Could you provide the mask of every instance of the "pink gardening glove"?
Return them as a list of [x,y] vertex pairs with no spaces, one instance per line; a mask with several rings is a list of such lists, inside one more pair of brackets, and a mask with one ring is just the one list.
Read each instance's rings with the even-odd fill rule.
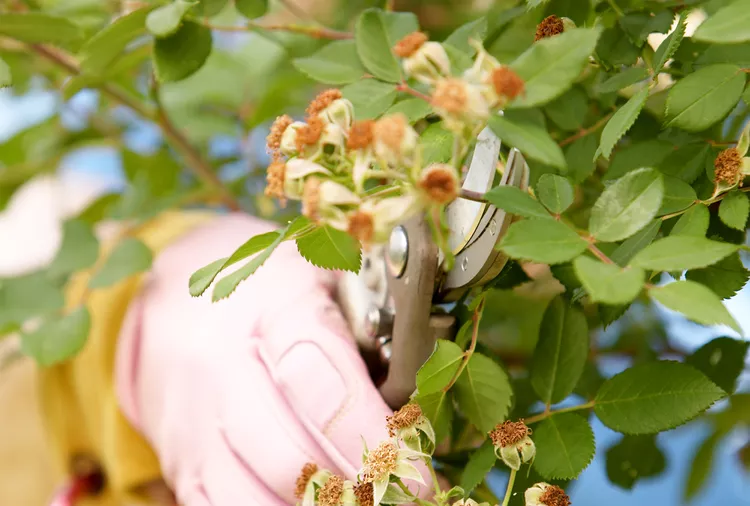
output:
[[[299,255],[293,242],[281,244],[268,261],[227,299],[214,304],[210,300],[211,288],[199,299],[188,294],[188,279],[195,270],[229,253],[252,236],[275,227],[245,215],[227,215],[191,233],[159,255],[141,296],[131,306],[120,340],[117,363],[117,390],[123,409],[136,428],[142,432],[158,454],[166,483],[174,490],[179,503],[186,506],[269,506],[295,503],[295,481],[304,463],[311,462],[353,480],[361,467],[362,437],[371,449],[388,437],[384,418],[392,413],[371,381],[345,321],[331,297],[336,275],[311,266]],[[425,496],[432,487],[426,472],[422,473],[428,486],[406,482]]]

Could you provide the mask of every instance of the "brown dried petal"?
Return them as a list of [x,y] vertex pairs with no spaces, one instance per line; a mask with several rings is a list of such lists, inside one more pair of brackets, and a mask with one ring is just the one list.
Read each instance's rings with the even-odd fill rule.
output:
[[295,490],[295,497],[299,499],[303,498],[306,488],[309,482],[312,477],[318,470],[318,466],[313,463],[306,463],[303,467],[296,481]]
[[413,32],[405,36],[394,45],[393,50],[396,55],[402,58],[407,58],[416,52],[424,43],[428,41],[428,35],[418,31],[417,32]]
[[514,71],[507,67],[503,66],[495,69],[493,72],[491,77],[493,86],[498,96],[505,97],[509,99],[513,99],[520,95],[524,92],[525,84],[523,80]]
[[455,78],[447,78],[439,81],[433,93],[432,100],[433,105],[446,111],[451,114],[459,114],[465,111],[467,107],[468,99],[466,84],[461,79]]
[[554,14],[544,19],[537,27],[535,38],[536,41],[556,35],[564,32],[564,24],[562,19]]
[[360,483],[355,485],[353,490],[354,494],[357,499],[359,506],[373,506],[374,502],[374,492],[372,483]]
[[568,496],[562,488],[551,484],[545,491],[540,498],[539,501],[546,506],[570,506],[571,502]]
[[715,169],[715,181],[720,182],[727,183],[731,185],[736,183],[739,177],[742,167],[742,158],[739,152],[736,148],[728,148],[719,153],[716,158],[714,163]]
[[331,88],[320,93],[311,101],[306,110],[309,117],[316,116],[333,102],[338,99],[342,98],[342,93],[339,89]]
[[328,478],[325,484],[320,490],[318,494],[318,502],[320,506],[339,506],[341,503],[341,497],[343,493],[344,480],[339,476],[333,475]]
[[422,411],[420,405],[413,403],[407,404],[397,411],[391,416],[386,417],[388,431],[391,437],[395,437],[398,430],[410,427],[417,423],[422,416]]
[[516,422],[506,421],[496,426],[489,434],[490,437],[493,443],[496,447],[506,447],[514,444],[520,441],[527,436],[531,434],[531,430],[526,425],[522,418]]
[[445,204],[454,200],[458,194],[458,181],[452,167],[443,167],[445,168],[431,170],[427,171],[418,183],[419,187],[424,191],[432,202],[439,204]]
[[317,144],[322,134],[325,127],[325,123],[319,116],[314,116],[307,119],[307,124],[297,130],[296,145],[297,151],[302,152],[305,146],[311,146]]
[[384,117],[377,121],[373,127],[373,135],[376,140],[383,143],[394,152],[400,154],[401,152],[401,146],[404,139],[407,123],[405,116],[401,114],[394,114]]
[[368,213],[361,211],[355,211],[349,218],[347,232],[363,244],[367,244],[371,242],[374,235],[374,218]]
[[270,132],[266,138],[268,150],[273,153],[278,152],[283,134],[286,129],[293,121],[291,117],[287,115],[283,115],[276,118],[276,119],[271,127]]
[[371,145],[373,140],[375,120],[360,120],[353,123],[350,129],[347,141],[347,148],[350,150],[358,150],[365,149]]

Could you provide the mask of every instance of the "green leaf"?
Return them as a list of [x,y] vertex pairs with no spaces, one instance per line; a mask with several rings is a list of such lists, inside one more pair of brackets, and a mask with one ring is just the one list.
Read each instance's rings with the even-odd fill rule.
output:
[[529,158],[551,166],[564,169],[566,165],[565,158],[561,149],[544,128],[529,122],[514,121],[504,116],[494,115],[489,119],[489,125],[493,132],[507,144],[516,148]]
[[720,439],[717,433],[712,433],[700,444],[692,458],[690,469],[683,494],[683,497],[686,501],[692,498],[703,488],[711,474],[716,449]]
[[39,365],[46,367],[62,362],[72,357],[82,349],[87,340],[91,322],[90,314],[86,307],[82,306],[66,315],[54,318],[45,322],[35,331],[22,335],[21,342],[23,352],[36,360]]
[[552,213],[559,214],[563,213],[573,202],[574,198],[574,191],[573,187],[567,179],[558,175],[548,174],[544,174],[539,179],[536,187],[540,200]]
[[196,14],[200,16],[207,17],[211,17],[215,16],[223,11],[230,0],[200,0],[196,8]]
[[348,40],[331,42],[309,57],[293,59],[293,64],[298,70],[316,81],[328,84],[342,85],[357,81],[363,77],[365,70],[360,61],[354,41]]
[[507,255],[512,258],[528,260],[553,265],[571,260],[587,249],[588,243],[565,224],[550,219],[532,219],[513,223],[499,245],[500,249]]
[[684,361],[704,373],[707,377],[726,392],[730,394],[734,392],[737,379],[743,370],[750,342],[742,340],[733,339],[729,337],[720,337],[710,341],[699,348]]
[[740,257],[739,253],[735,253],[712,265],[702,269],[689,270],[686,275],[686,279],[700,283],[706,286],[722,299],[727,299],[733,297],[740,290],[744,287],[750,277],[750,272],[744,266]]
[[212,50],[212,36],[209,28],[191,21],[185,21],[175,33],[167,37],[154,40],[154,61],[156,77],[161,82],[173,82],[183,80],[198,71],[206,61]]
[[458,369],[463,357],[463,350],[453,342],[441,339],[437,341],[435,349],[427,361],[422,365],[417,374],[416,381],[417,389],[420,395],[427,395],[441,391],[444,387],[448,385]]
[[383,21],[388,37],[389,47],[391,47],[403,37],[419,29],[419,22],[417,16],[412,12],[388,12],[380,10]]
[[9,279],[0,279],[0,330],[9,326],[16,326],[20,325],[32,317],[43,316],[63,308],[65,299],[60,287],[55,283],[43,272],[36,272]]
[[625,175],[633,170],[648,167],[655,167],[670,154],[674,152],[674,146],[669,142],[656,139],[652,139],[641,142],[636,142],[618,149],[613,155],[608,169],[604,176],[604,180],[615,180]]
[[173,2],[158,8],[149,13],[146,19],[146,27],[150,33],[157,37],[166,37],[176,32],[181,25],[183,18],[198,2],[187,0],[174,0]]
[[705,166],[706,160],[710,152],[710,145],[704,142],[692,143],[682,146],[675,150],[669,145],[670,154],[658,160],[649,161],[649,166],[654,166],[661,172],[666,175],[678,178],[686,183],[693,183],[703,171]]
[[277,232],[274,241],[264,249],[255,255],[249,262],[239,269],[221,279],[216,285],[212,294],[212,301],[216,302],[227,297],[232,294],[239,284],[250,276],[265,263],[273,252],[285,238],[289,227]]
[[512,392],[508,377],[503,369],[490,358],[475,352],[471,357],[466,367],[454,386],[455,397],[459,408],[476,428],[485,433],[491,430],[507,416],[511,404]]
[[704,130],[723,118],[731,111],[740,99],[746,80],[745,75],[738,66],[730,64],[718,64],[705,67],[690,74],[676,83],[669,91],[666,106],[666,127],[677,127],[690,132],[696,132]]
[[146,244],[136,238],[126,238],[118,243],[114,249],[109,255],[102,266],[93,276],[89,282],[89,288],[94,289],[109,286],[135,274],[148,270],[151,266],[153,256],[151,251]]
[[684,10],[680,15],[677,25],[673,31],[664,39],[655,52],[653,59],[654,76],[656,76],[662,71],[668,60],[672,58],[677,50],[685,34],[687,18],[687,14]]
[[572,88],[556,99],[545,106],[544,110],[549,118],[561,129],[567,131],[579,131],[583,126],[589,107],[589,99],[586,93],[578,86]]
[[699,25],[692,38],[698,41],[711,42],[721,44],[727,44],[750,41],[750,1],[746,0],[737,0],[725,6],[707,19]]
[[386,114],[388,115],[400,113],[404,115],[410,123],[413,123],[424,118],[433,112],[429,103],[419,98],[411,98],[397,102],[387,110]]
[[346,86],[341,89],[343,96],[352,102],[355,111],[357,119],[373,119],[379,116],[389,108],[393,103],[397,95],[395,85],[381,82],[374,79],[364,79]]
[[740,327],[715,293],[701,284],[688,280],[684,280],[671,283],[660,287],[652,288],[649,293],[654,299],[668,308],[681,313],[693,321],[706,325],[722,324],[728,326],[737,332],[741,332]]
[[63,222],[63,233],[61,245],[48,269],[51,276],[56,277],[64,276],[91,266],[96,262],[99,252],[99,243],[90,225],[82,221],[73,219]]
[[192,297],[196,297],[202,295],[211,284],[215,278],[226,266],[229,257],[225,257],[217,260],[199,269],[192,274],[189,280],[189,291]]
[[0,13],[0,34],[27,43],[68,43],[77,41],[82,37],[82,33],[79,27],[64,17],[46,14],[39,12],[15,13]]
[[11,86],[13,82],[12,79],[11,69],[9,65],[5,61],[0,58],[0,89]]
[[642,228],[654,218],[661,205],[664,191],[662,175],[651,169],[640,169],[631,172],[616,181],[605,189],[592,208],[589,226],[590,233],[599,241],[612,242],[628,238]]
[[656,476],[662,473],[666,467],[666,460],[664,454],[656,444],[656,437],[652,435],[645,435],[637,436],[625,435],[617,444],[609,448],[606,453],[606,468],[609,481],[620,487],[628,490],[632,489],[636,482],[641,479]]
[[568,480],[577,478],[580,474],[592,461],[595,451],[595,442],[593,432],[586,418],[574,413],[564,413],[547,418],[534,428],[533,438],[537,451],[533,464],[537,472],[546,479],[563,479]]
[[391,42],[388,36],[381,11],[377,9],[367,9],[362,13],[357,22],[355,32],[356,49],[362,63],[367,70],[374,76],[382,80],[395,83],[401,80],[400,66],[391,50]]
[[725,396],[724,392],[701,373],[690,366],[681,363],[669,361],[657,361],[636,365],[608,379],[601,387],[595,399],[595,413],[604,424],[613,430],[627,434],[649,434],[664,431],[685,423],[699,415],[715,402]]
[[727,194],[721,202],[718,215],[723,223],[732,228],[740,230],[745,230],[748,217],[750,210],[750,202],[745,194],[739,191],[732,191]]
[[145,33],[145,21],[153,7],[149,6],[134,11],[117,19],[112,23],[106,26],[86,42],[78,53],[81,63],[81,67],[85,73],[97,75],[104,74],[112,63],[125,50],[129,43]]
[[442,126],[442,122],[437,122],[428,126],[420,136],[420,143],[422,147],[422,155],[425,166],[432,163],[449,163],[452,156],[453,134]]
[[451,424],[453,416],[453,407],[451,394],[439,390],[429,394],[420,394],[416,396],[414,400],[419,404],[424,414],[429,420],[432,425],[436,435],[436,442],[441,442],[450,435]]
[[581,183],[593,174],[596,166],[593,159],[598,145],[598,140],[595,134],[589,134],[579,139],[578,139],[568,146],[565,151],[565,155],[568,168],[567,176],[576,183]]
[[600,30],[579,28],[566,31],[558,36],[543,39],[535,43],[512,63],[511,67],[525,82],[525,94],[511,103],[508,107],[532,107],[546,103],[558,97],[572,85],[588,61],[589,57],[593,52],[600,34]]
[[661,227],[662,219],[651,220],[651,222],[638,232],[623,242],[610,254],[610,258],[618,265],[625,267],[635,255],[652,242],[656,237]]
[[684,213],[680,217],[671,230],[670,235],[681,235],[701,237],[705,237],[709,224],[710,214],[707,207],[701,203],[693,206]]
[[630,265],[647,269],[662,271],[674,271],[701,268],[715,263],[739,249],[738,245],[711,240],[701,237],[685,235],[672,235],[656,241],[641,251],[630,261]]
[[664,180],[664,194],[661,206],[657,214],[661,216],[684,210],[696,203],[697,197],[695,190],[687,183],[680,179],[670,176],[663,176]]
[[590,296],[593,302],[602,302],[608,304],[627,304],[636,298],[643,288],[646,273],[640,268],[622,268],[617,265],[607,264],[586,256],[580,256],[573,262],[577,276]]
[[555,404],[565,399],[574,389],[583,371],[588,354],[589,346],[588,324],[582,312],[568,303],[562,296],[557,296],[549,304],[544,313],[539,331],[539,337],[530,367],[530,378],[532,386],[542,402],[549,404]]
[[551,219],[552,217],[544,207],[527,192],[517,187],[505,185],[493,188],[485,194],[485,199],[496,207],[504,210],[509,213],[528,218],[542,218]]
[[238,12],[248,19],[254,19],[263,16],[268,11],[268,0],[235,0],[235,6]]
[[487,31],[487,21],[486,17],[482,17],[473,20],[462,25],[452,32],[443,42],[443,44],[451,46],[462,52],[472,55],[476,52],[469,44],[469,39],[483,40]]
[[595,159],[601,155],[606,159],[610,158],[613,149],[617,143],[635,122],[644,106],[648,97],[649,87],[644,87],[635,94],[622,106],[617,111],[609,120],[605,126],[601,134],[600,145],[594,157]]
[[297,247],[302,257],[315,266],[330,270],[341,270],[358,273],[361,265],[361,247],[357,240],[345,232],[327,226],[318,227],[313,231],[300,237],[296,241]]
[[641,67],[630,67],[617,74],[616,74],[600,84],[596,88],[599,93],[612,93],[633,85],[648,78],[650,76],[648,69]]
[[476,450],[472,452],[461,476],[460,486],[464,489],[466,496],[470,495],[475,488],[484,481],[486,477],[493,468],[497,460],[492,442],[488,439]]

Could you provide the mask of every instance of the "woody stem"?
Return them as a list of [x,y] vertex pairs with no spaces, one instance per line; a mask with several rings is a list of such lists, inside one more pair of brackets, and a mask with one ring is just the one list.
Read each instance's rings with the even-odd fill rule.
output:
[[511,497],[515,479],[517,471],[515,469],[511,469],[505,495],[501,506],[507,506],[509,503]]

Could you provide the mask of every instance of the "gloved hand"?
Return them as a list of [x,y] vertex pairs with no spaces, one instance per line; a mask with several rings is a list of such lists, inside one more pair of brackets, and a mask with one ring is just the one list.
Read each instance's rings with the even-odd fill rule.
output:
[[[273,226],[244,215],[226,215],[188,235],[158,255],[140,296],[132,303],[120,338],[116,368],[117,391],[124,413],[157,451],[166,483],[174,490],[179,504],[187,506],[269,506],[295,503],[295,481],[303,465],[310,461],[352,480],[361,467],[362,438],[371,449],[388,437],[384,418],[392,413],[370,379],[346,323],[332,297],[336,274],[310,266],[298,253],[293,242],[283,243],[263,266],[227,299],[212,304],[209,290],[201,298],[190,298],[187,280],[195,270],[233,251],[252,235],[272,230]],[[427,485],[418,485],[420,495],[428,495],[432,484],[421,466]]]

